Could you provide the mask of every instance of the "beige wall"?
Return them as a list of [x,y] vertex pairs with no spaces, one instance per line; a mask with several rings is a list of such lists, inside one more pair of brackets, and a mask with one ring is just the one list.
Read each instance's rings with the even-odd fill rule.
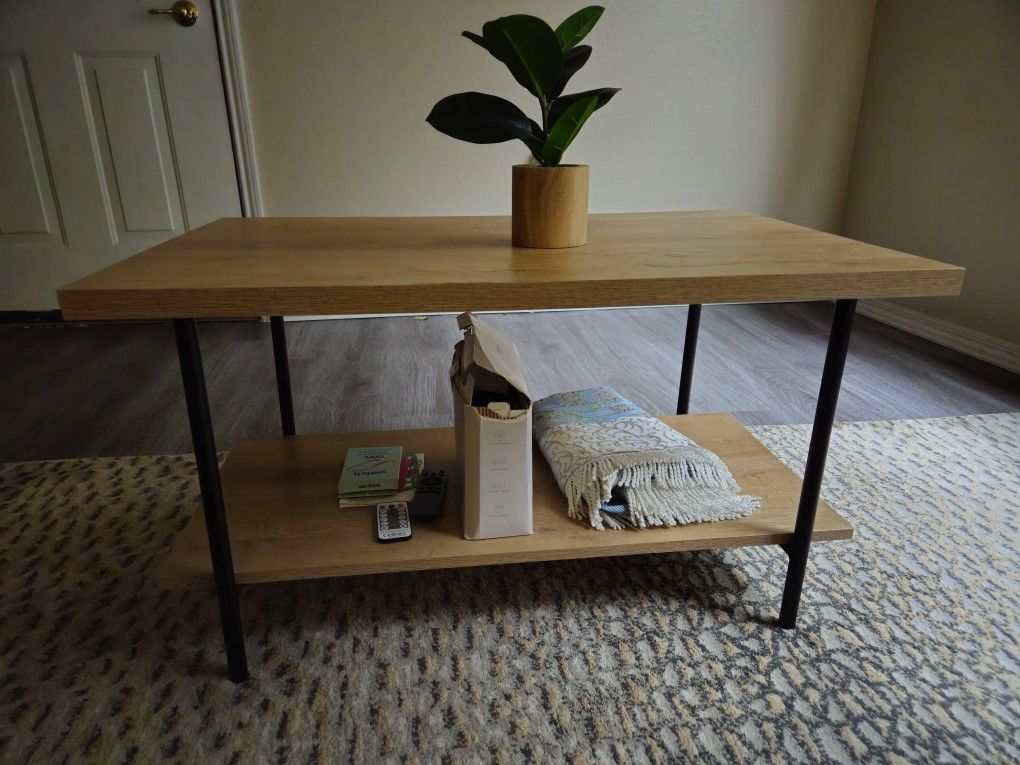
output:
[[965,266],[968,270],[962,298],[909,300],[903,304],[940,319],[1014,343],[1020,342],[1020,33],[1020,3],[1015,0],[970,0],[966,2],[931,2],[927,0],[880,0],[875,18],[872,46],[844,222],[845,235]]
[[[759,0],[744,2],[709,0],[634,0],[606,3],[607,12],[589,39],[596,52],[572,83],[572,90],[614,85],[624,90],[588,123],[566,159],[592,165],[592,211],[622,211],[725,207],[742,208],[834,231],[839,227],[864,77],[873,11],[873,0]],[[264,211],[266,215],[407,215],[507,213],[509,209],[510,165],[527,157],[517,142],[481,147],[455,141],[426,126],[425,117],[437,99],[458,91],[478,90],[508,97],[534,114],[529,95],[512,81],[503,66],[458,34],[463,28],[478,31],[484,21],[512,12],[535,12],[554,24],[584,4],[579,1],[347,0],[246,1],[238,3]]]

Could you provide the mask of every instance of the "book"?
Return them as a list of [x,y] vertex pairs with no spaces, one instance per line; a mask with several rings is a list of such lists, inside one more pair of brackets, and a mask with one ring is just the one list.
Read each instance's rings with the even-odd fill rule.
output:
[[424,454],[418,453],[402,456],[398,487],[395,492],[387,494],[370,493],[358,496],[340,495],[338,486],[338,505],[340,509],[369,506],[384,502],[409,502],[413,500],[421,474],[424,469]]
[[389,494],[398,490],[402,460],[402,446],[392,447],[353,447],[348,449],[344,462],[339,485],[340,496],[364,496],[374,494]]

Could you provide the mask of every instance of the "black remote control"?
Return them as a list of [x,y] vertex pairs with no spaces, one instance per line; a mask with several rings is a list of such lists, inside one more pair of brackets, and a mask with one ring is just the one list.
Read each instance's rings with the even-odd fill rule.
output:
[[403,541],[410,539],[412,535],[409,521],[407,504],[403,502],[383,503],[377,505],[377,540],[383,543]]
[[422,471],[412,502],[409,505],[410,516],[417,520],[432,520],[438,517],[442,509],[447,482],[446,470],[438,469],[426,469]]

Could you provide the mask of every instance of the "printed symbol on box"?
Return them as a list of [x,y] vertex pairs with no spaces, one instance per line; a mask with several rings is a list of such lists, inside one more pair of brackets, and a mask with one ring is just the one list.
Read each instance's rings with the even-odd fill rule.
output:
[[505,442],[508,436],[506,432],[501,430],[496,432],[494,436],[496,441],[501,442]]
[[499,457],[493,458],[492,462],[492,466],[496,468],[506,467],[507,463],[507,459],[504,455],[504,457]]

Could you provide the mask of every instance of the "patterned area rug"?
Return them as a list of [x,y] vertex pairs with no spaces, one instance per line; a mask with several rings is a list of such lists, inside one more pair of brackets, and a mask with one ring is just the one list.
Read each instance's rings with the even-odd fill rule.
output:
[[[253,679],[238,687],[225,680],[216,607],[210,591],[158,591],[148,572],[197,503],[197,487],[185,456],[9,464],[0,471],[0,762],[240,762],[620,760],[984,762],[1020,760],[1020,577],[1016,509],[1020,488],[1020,414],[838,425],[824,495],[856,523],[855,540],[814,546],[798,631],[774,629],[786,556],[776,548],[513,566],[248,587],[241,593]],[[797,470],[803,464],[807,427],[755,428],[755,435]]]

